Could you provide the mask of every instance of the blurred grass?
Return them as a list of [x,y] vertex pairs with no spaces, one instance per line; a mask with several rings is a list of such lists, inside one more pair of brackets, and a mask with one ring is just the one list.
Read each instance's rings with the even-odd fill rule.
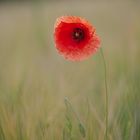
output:
[[[99,50],[96,55],[85,61],[81,62],[68,62],[58,55],[53,42],[53,28],[55,20],[58,16],[65,15],[76,15],[84,17],[91,21],[95,25],[97,32],[101,38],[102,42],[101,47],[103,47],[105,57],[107,65],[108,80],[109,88],[109,140],[140,140],[140,94],[140,67],[139,63],[140,57],[140,20],[139,15],[140,11],[140,7],[139,3],[133,2],[79,2],[75,2],[29,3],[4,3],[0,5],[0,140],[103,140],[105,128],[105,94],[104,77],[102,57]],[[72,107],[80,120],[80,124],[69,108],[67,108],[64,101],[65,97],[68,97]]]

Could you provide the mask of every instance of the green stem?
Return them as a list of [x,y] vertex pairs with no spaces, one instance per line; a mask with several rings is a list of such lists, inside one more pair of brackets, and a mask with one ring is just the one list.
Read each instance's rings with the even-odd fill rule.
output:
[[69,106],[72,112],[75,116],[77,120],[81,123],[81,122],[77,114],[73,108],[71,104],[71,103],[67,97],[66,96],[64,100],[67,108],[69,107],[67,106]]
[[108,140],[108,90],[107,86],[108,88],[107,81],[107,72],[106,63],[104,55],[102,48],[101,49],[101,55],[103,60],[104,68],[105,84],[105,91],[106,103],[105,108],[106,112],[105,117],[106,121],[106,125],[105,136],[105,140]]
[[71,109],[72,112],[75,116],[79,123],[79,128],[80,132],[84,138],[86,135],[85,127],[83,125],[77,114],[73,108],[71,104],[71,103],[67,97],[65,97],[65,101],[66,107]]

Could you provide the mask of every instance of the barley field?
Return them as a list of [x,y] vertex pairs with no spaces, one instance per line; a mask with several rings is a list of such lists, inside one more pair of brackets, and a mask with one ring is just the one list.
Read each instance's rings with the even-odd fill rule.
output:
[[66,60],[58,54],[54,44],[53,38],[54,24],[57,17],[64,15],[74,15],[83,17],[89,20],[96,28],[97,33],[101,39],[101,46],[103,50],[106,63],[107,73],[108,94],[109,98],[108,104],[109,110],[108,135],[108,140],[140,140],[140,2],[137,0],[131,1],[127,0],[117,1],[94,1],[90,0],[86,1],[68,1],[33,2],[4,2],[0,3],[0,140],[104,140],[105,128],[105,81],[103,60],[99,49],[95,55],[84,61],[78,62],[73,62]]

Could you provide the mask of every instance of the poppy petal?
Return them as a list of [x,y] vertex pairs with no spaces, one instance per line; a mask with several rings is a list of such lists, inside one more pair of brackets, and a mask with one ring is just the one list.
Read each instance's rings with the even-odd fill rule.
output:
[[72,16],[62,16],[56,20],[54,32],[54,39],[56,47],[59,53],[65,57],[66,59],[74,61],[78,61],[83,60],[95,53],[98,48],[100,44],[100,40],[98,36],[97,36],[95,32],[95,28],[86,20],[80,17]]

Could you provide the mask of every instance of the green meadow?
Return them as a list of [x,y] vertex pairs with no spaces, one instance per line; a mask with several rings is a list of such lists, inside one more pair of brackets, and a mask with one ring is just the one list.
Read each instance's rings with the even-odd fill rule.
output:
[[101,39],[101,46],[103,50],[106,63],[107,75],[109,116],[108,129],[108,140],[140,140],[140,4],[138,0],[131,1],[127,0],[115,2],[115,1],[73,1],[69,1],[29,2],[14,2],[0,3],[0,140],[104,140],[105,130],[105,80],[103,60],[100,49],[93,56],[86,60],[79,62],[73,62],[66,60],[58,54],[53,41],[54,24],[57,17],[64,15],[74,15],[83,17],[87,19],[96,27],[96,31]]

